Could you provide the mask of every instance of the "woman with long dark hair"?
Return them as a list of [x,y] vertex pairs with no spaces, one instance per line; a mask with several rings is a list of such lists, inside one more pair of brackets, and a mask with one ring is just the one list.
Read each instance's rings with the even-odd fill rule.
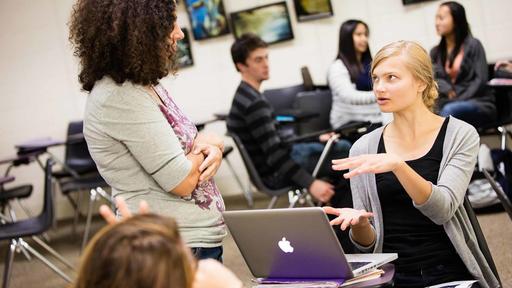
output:
[[381,114],[372,90],[371,79],[369,73],[369,69],[372,59],[368,43],[369,29],[367,24],[359,20],[348,20],[341,24],[339,35],[339,44],[337,58],[328,71],[328,83],[332,93],[333,101],[330,116],[330,122],[333,127],[338,127],[352,121],[359,121],[382,122]]
[[123,196],[131,210],[136,211],[138,201],[146,200],[156,214],[173,217],[177,222],[184,241],[193,251],[197,258],[207,258],[222,259],[222,240],[227,235],[222,215],[224,204],[220,193],[212,178],[221,163],[223,144],[221,137],[199,134],[195,126],[178,107],[170,93],[160,84],[160,79],[174,73],[176,65],[177,42],[185,37],[177,22],[175,0],[127,0],[123,1],[103,0],[78,0],[74,7],[70,23],[70,37],[81,65],[79,77],[83,89],[89,93],[84,118],[84,134],[88,147],[101,175],[112,188],[113,196]]
[[451,115],[467,122],[476,127],[482,126],[495,120],[496,110],[494,103],[494,97],[491,90],[485,85],[488,79],[488,68],[484,49],[479,40],[473,37],[467,20],[464,6],[454,1],[441,3],[436,14],[436,29],[441,38],[440,43],[432,49],[431,54],[436,80],[438,82],[440,98],[438,104],[440,115],[445,116]]

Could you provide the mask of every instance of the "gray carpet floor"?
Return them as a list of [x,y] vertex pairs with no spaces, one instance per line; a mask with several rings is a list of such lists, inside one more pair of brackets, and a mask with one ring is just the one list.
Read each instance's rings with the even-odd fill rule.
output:
[[[499,212],[490,214],[479,215],[478,217],[497,266],[500,276],[505,287],[512,287],[512,222],[505,212]],[[36,287],[40,288],[53,287],[68,287],[67,283],[51,270],[36,259],[29,261],[21,254],[17,254],[13,269],[10,288],[23,287]],[[50,245],[74,265],[78,267],[81,239],[81,235],[74,236],[71,230],[71,222],[58,223],[58,228],[53,230],[48,233],[51,239]],[[224,243],[224,260],[226,265],[245,283],[245,287],[251,287],[251,274],[232,238],[228,236]],[[235,196],[225,199],[227,210],[244,209],[248,208],[242,196]],[[262,195],[256,195],[256,208],[265,208],[270,199]],[[0,247],[0,255],[1,259],[0,270],[4,270],[3,259],[5,259],[7,243],[3,241]],[[92,232],[97,231],[105,224],[100,218],[94,218]],[[73,278],[77,274],[54,260],[54,262]],[[26,239],[28,243],[39,251],[44,251],[30,239]],[[278,200],[278,207],[286,207],[286,198]],[[83,224],[78,227],[78,235],[83,229]]]

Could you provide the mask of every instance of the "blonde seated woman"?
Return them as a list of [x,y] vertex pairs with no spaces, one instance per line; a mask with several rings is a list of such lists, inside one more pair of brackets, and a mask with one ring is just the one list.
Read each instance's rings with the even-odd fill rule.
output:
[[432,109],[438,94],[429,54],[415,42],[399,41],[385,46],[375,56],[371,69],[374,92],[381,110],[393,113],[394,120],[386,126],[377,129],[362,137],[352,146],[349,158],[333,161],[333,170],[351,170],[343,176],[350,179],[354,209],[325,207],[325,213],[339,216],[331,221],[331,225],[340,225],[342,230],[351,228],[349,235],[356,247],[363,252],[394,252],[399,256],[395,263],[395,286],[400,287],[423,287],[458,280],[477,280],[480,287],[499,287],[498,282],[479,248],[475,234],[463,205],[464,196],[476,162],[480,138],[472,126],[453,117],[443,118],[433,113]]
[[242,288],[242,282],[218,261],[211,259],[197,261],[181,237],[176,223],[172,218],[148,213],[148,207],[145,201],[140,202],[139,215],[132,216],[125,202],[118,197],[117,202],[118,208],[124,219],[119,221],[111,210],[104,205],[100,209],[100,213],[109,224],[97,233],[88,245],[82,258],[78,276],[72,288],[123,288],[127,287],[136,288]]

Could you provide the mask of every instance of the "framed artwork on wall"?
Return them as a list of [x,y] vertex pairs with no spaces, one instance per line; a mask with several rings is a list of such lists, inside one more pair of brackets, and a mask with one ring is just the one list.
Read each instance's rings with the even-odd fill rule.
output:
[[285,1],[257,7],[231,13],[231,21],[233,34],[237,38],[246,33],[253,33],[261,37],[266,43],[271,44],[293,39],[294,36],[289,15],[288,8]]
[[331,0],[294,0],[294,4],[297,18],[298,21],[305,21],[323,18],[329,17],[333,16],[333,8],[332,10]]
[[188,16],[191,23],[192,34],[193,34],[195,40],[201,40],[225,35],[230,33],[227,18],[222,0],[182,0],[185,4]]
[[187,28],[183,28],[180,30],[182,30],[185,36],[182,40],[177,42],[177,55],[178,53],[177,60],[178,66],[181,68],[191,66],[194,64],[193,59],[188,29]]
[[432,0],[402,0],[403,5],[416,4],[416,3],[427,2],[434,1]]

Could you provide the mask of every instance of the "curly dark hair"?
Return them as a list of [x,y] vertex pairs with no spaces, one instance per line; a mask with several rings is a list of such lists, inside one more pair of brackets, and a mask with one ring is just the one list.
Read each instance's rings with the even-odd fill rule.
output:
[[107,75],[111,77],[116,83],[122,83],[127,80],[137,84],[144,85],[157,84],[159,79],[176,72],[177,66],[175,58],[176,52],[169,36],[176,22],[176,2],[172,0],[78,0],[73,9],[70,22],[70,34],[69,39],[74,47],[74,55],[80,58],[81,69],[79,79],[84,90],[91,91],[96,81]]

